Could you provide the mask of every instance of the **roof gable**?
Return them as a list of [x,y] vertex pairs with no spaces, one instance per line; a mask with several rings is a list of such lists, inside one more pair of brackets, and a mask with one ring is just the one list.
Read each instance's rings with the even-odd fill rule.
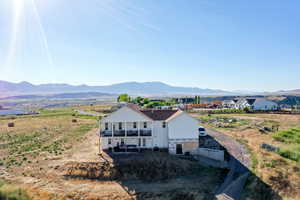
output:
[[126,122],[134,121],[138,122],[139,121],[151,121],[153,120],[142,113],[138,111],[127,106],[125,106],[123,107],[109,115],[102,120],[104,122],[121,122],[128,121]]

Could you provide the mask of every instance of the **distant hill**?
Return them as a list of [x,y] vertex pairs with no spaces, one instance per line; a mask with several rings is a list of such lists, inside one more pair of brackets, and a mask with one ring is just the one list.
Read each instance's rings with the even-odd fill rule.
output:
[[133,95],[159,95],[176,94],[189,95],[193,94],[204,95],[230,95],[234,93],[228,91],[211,89],[205,89],[194,87],[181,87],[173,86],[160,82],[128,82],[103,86],[96,86],[80,85],[76,86],[67,84],[45,84],[35,85],[28,82],[13,83],[5,81],[0,81],[0,93],[8,95],[33,94],[43,94],[66,93],[71,93],[94,92],[99,92],[103,93],[112,94],[127,93]]
[[300,94],[300,89],[295,89],[293,90],[286,90],[278,91],[278,93],[283,94]]
[[112,94],[95,92],[82,92],[80,93],[64,93],[48,95],[24,95],[12,96],[0,98],[0,100],[18,100],[23,99],[21,100],[38,99],[69,99],[67,98],[74,99],[90,98],[105,97],[110,97],[117,96],[116,94]]

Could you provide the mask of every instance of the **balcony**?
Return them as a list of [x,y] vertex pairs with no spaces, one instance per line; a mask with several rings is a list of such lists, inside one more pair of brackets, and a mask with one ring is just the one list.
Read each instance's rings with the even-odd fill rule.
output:
[[[139,135],[139,131],[137,130],[127,130],[127,137],[138,137]],[[152,130],[140,130],[140,136],[143,137],[151,137],[152,135]],[[114,137],[125,137],[126,133],[125,130],[115,130],[114,133]],[[104,130],[102,131],[101,132],[101,136],[104,137],[112,137],[112,131],[110,130]]]

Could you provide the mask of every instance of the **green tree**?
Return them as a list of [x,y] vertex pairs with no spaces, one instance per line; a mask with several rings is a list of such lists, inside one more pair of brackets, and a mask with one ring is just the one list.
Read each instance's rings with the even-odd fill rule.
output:
[[119,102],[129,102],[130,100],[130,98],[128,94],[123,94],[119,95],[119,96],[117,100]]
[[200,96],[195,96],[195,104],[200,104]]

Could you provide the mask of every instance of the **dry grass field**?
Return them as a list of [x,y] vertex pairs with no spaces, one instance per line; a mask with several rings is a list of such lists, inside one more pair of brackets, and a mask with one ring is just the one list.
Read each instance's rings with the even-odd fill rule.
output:
[[[261,114],[224,114],[220,115],[194,115],[201,119],[203,125],[217,130],[233,137],[248,147],[252,155],[252,161],[253,165],[252,170],[261,180],[271,186],[271,187],[282,199],[300,199],[300,161],[299,157],[300,151],[299,147],[300,143],[299,137],[300,137],[299,127],[300,123],[300,115]],[[254,180],[247,185],[246,196],[251,199],[260,199],[259,193],[259,189]],[[277,148],[275,151],[269,150],[262,148],[263,144],[271,145]]]
[[[22,178],[29,180],[35,177],[43,177],[49,168],[48,163],[52,160],[59,159],[67,152],[71,151],[77,143],[79,143],[85,136],[88,131],[97,128],[97,121],[88,117],[83,117],[73,116],[70,111],[63,110],[51,111],[43,112],[39,115],[11,117],[1,117],[0,122],[0,194],[4,195],[5,194],[14,196],[16,193],[13,185],[21,183],[25,180]],[[14,125],[11,127],[7,126],[10,123]],[[7,183],[12,183],[9,185],[5,184]],[[19,194],[19,190],[16,190]]]

